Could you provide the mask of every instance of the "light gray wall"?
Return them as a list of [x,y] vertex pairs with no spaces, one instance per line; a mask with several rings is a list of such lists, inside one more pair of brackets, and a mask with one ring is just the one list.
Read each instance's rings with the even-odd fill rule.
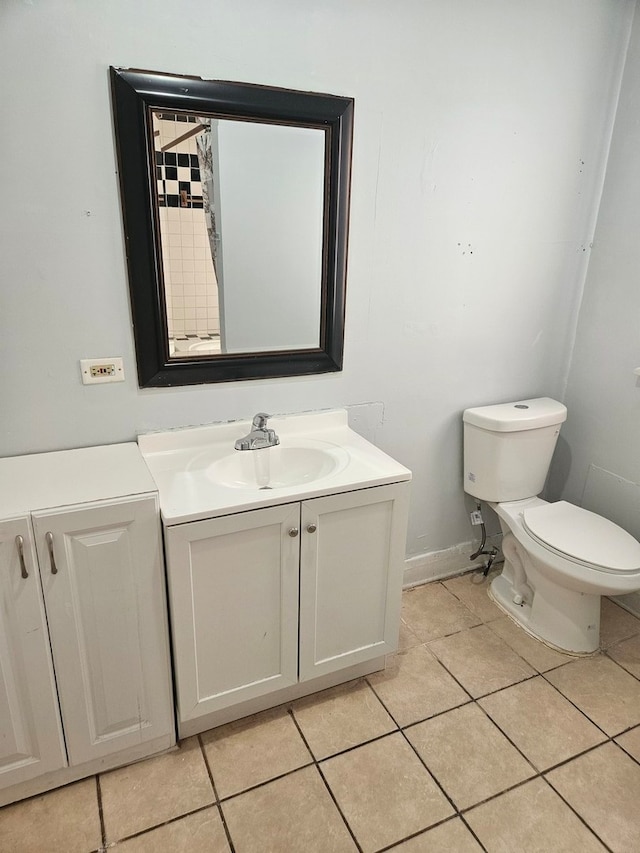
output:
[[636,13],[624,74],[601,202],[565,397],[569,418],[561,433],[562,441],[554,462],[551,481],[554,493],[609,517],[640,538],[640,380],[633,372],[640,364],[640,17]]
[[[2,455],[129,440],[139,432],[244,417],[261,410],[279,413],[362,403],[357,419],[376,442],[414,471],[408,554],[434,551],[471,538],[461,487],[461,410],[467,406],[541,394],[562,395],[633,5],[629,0],[351,0],[317,0],[312,5],[294,0],[192,0],[178,4],[164,0],[49,0],[40,3],[5,0],[0,7],[0,76],[3,88],[0,233],[3,283],[0,316]],[[108,65],[182,73],[354,96],[356,104],[344,371],[324,376],[145,391],[137,389],[108,86]],[[126,383],[102,386],[81,386],[78,359],[118,355],[125,357]]]

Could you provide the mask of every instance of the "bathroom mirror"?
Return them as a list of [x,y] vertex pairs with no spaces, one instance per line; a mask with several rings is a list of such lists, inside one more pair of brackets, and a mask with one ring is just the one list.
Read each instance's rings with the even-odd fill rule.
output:
[[347,236],[353,107],[351,98],[141,71],[111,68],[112,95],[139,386],[157,387],[330,372],[342,369]]

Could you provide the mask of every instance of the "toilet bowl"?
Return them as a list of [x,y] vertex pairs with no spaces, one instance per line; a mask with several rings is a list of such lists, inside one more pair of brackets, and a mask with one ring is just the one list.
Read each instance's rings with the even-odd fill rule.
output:
[[517,402],[469,409],[464,412],[464,447],[465,491],[480,500],[485,500],[498,515],[503,535],[504,568],[501,574],[492,581],[490,594],[494,601],[526,631],[557,649],[574,654],[589,654],[599,649],[600,601],[601,595],[617,595],[640,590],[640,543],[626,531],[607,519],[564,501],[548,503],[538,496],[544,484],[562,422],[566,419],[566,407],[548,397]]
[[600,596],[623,594],[640,589],[640,544],[626,531],[602,517],[566,502],[548,503],[536,497],[518,501],[490,504],[499,517],[503,534],[503,551],[505,562],[502,574],[494,579],[490,588],[491,596],[498,605],[530,633],[556,648],[576,654],[590,654],[599,648]]

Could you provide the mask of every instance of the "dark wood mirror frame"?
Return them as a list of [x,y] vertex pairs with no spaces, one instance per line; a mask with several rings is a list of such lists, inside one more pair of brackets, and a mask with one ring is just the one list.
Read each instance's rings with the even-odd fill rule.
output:
[[[352,98],[144,71],[110,68],[114,119],[139,387],[162,387],[331,372],[342,370],[350,175],[354,104]],[[325,163],[321,294],[320,347],[312,349],[234,354],[205,355],[186,358],[170,357],[156,198],[155,162],[151,110],[159,110],[319,129],[325,133]]]

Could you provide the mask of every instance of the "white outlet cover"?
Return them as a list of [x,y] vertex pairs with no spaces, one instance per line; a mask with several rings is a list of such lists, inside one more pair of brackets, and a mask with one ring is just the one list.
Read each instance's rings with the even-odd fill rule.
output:
[[[100,384],[124,381],[124,372],[123,359],[120,357],[106,357],[102,358],[81,359],[80,362],[81,375],[83,384]],[[97,369],[104,368],[105,372],[100,374],[94,375],[92,368]]]

